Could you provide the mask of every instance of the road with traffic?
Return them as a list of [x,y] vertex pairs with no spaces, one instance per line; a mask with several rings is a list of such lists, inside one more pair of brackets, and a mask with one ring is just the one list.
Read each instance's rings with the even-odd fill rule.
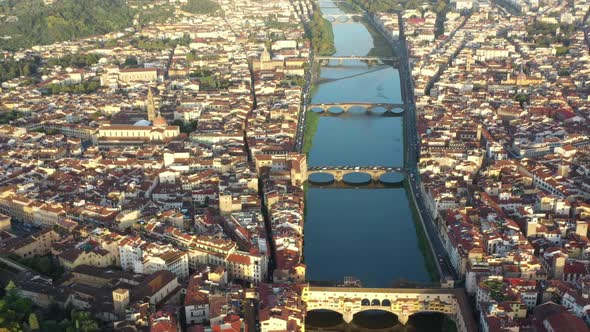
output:
[[404,136],[406,140],[406,148],[408,149],[404,159],[405,167],[409,174],[408,180],[413,202],[415,204],[421,223],[425,230],[429,241],[433,256],[435,257],[439,273],[442,280],[446,280],[451,279],[458,280],[458,276],[453,268],[438,231],[434,220],[425,204],[420,185],[420,174],[418,166],[420,149],[420,143],[419,134],[417,128],[417,119],[415,102],[414,89],[410,68],[408,50],[404,33],[404,29],[403,20],[400,15],[399,19],[400,35],[399,41],[393,45],[394,49],[401,60],[399,68],[400,84],[403,99],[407,106],[404,116]]

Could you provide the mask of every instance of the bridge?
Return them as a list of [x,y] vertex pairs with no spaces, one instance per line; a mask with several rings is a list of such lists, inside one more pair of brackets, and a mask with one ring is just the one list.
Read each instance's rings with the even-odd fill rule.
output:
[[[398,167],[370,166],[329,166],[325,167],[308,167],[307,172],[308,180],[310,175],[320,173],[333,175],[334,181],[343,181],[345,175],[350,174],[357,173],[361,173],[368,174],[373,182],[382,182],[382,176],[388,173],[398,173],[405,174],[405,169]],[[399,182],[403,182],[403,177],[401,177]]]
[[367,56],[347,55],[343,56],[341,55],[339,56],[334,55],[332,56],[315,56],[314,61],[336,60],[341,61],[348,60],[371,61],[375,61],[386,62],[384,61],[393,62],[398,62],[400,58],[394,57],[389,57]]
[[331,14],[325,13],[324,15],[323,13],[323,18],[327,19],[329,21],[333,24],[344,23],[351,21],[356,17],[356,18],[360,18],[364,17],[364,14],[360,13],[345,13]]
[[411,315],[419,313],[438,312],[449,316],[455,323],[459,332],[468,332],[477,331],[477,326],[473,317],[466,294],[463,290],[459,289],[440,288],[424,289],[394,288],[367,288],[345,287],[324,287],[308,286],[303,288],[302,299],[306,305],[306,311],[319,310],[330,310],[340,313],[347,324],[353,320],[354,315],[360,312],[371,310],[380,310],[390,312],[396,315],[400,323],[406,324]]
[[366,113],[377,113],[376,109],[380,108],[385,110],[385,114],[402,114],[406,108],[406,104],[388,103],[372,103],[353,102],[349,103],[334,103],[312,104],[308,105],[308,109],[312,110],[315,109],[320,109],[324,113],[328,111],[333,108],[339,108],[344,112],[348,112],[352,107],[357,107],[365,109]]

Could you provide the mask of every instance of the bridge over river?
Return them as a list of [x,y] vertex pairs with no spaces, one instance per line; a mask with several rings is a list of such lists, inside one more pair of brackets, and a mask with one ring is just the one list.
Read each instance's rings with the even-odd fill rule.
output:
[[310,104],[308,105],[308,109],[313,111],[314,109],[319,110],[324,113],[332,109],[340,109],[344,112],[349,112],[350,109],[355,108],[361,108],[365,110],[368,114],[374,113],[379,114],[378,110],[381,109],[386,110],[381,114],[390,114],[401,115],[405,110],[407,104],[399,103],[375,103],[353,102],[347,103],[332,103]]
[[348,60],[371,61],[382,61],[382,62],[386,61],[390,62],[394,61],[398,61],[400,59],[397,57],[389,57],[367,56],[363,56],[349,55],[345,56],[341,55],[334,55],[330,56],[317,56],[313,57],[314,61],[339,60],[340,61]]
[[302,298],[306,305],[306,311],[319,310],[330,310],[342,314],[344,321],[350,323],[356,313],[371,310],[380,310],[390,312],[396,315],[401,324],[406,324],[410,316],[414,314],[432,312],[442,313],[448,316],[454,321],[459,332],[472,332],[478,330],[466,295],[463,289],[441,288],[412,289],[408,288],[367,288],[345,287],[324,287],[308,286],[303,289]]
[[364,15],[364,13],[337,13],[335,14],[323,14],[323,17],[332,23],[332,24],[345,23],[352,21],[356,18],[362,18]]
[[[373,166],[327,166],[325,167],[308,167],[307,172],[308,181],[315,184],[328,184],[336,181],[340,182],[341,181],[353,184],[360,184],[353,181],[347,181],[345,177],[352,174],[365,174],[369,176],[369,181],[361,181],[364,183],[371,182],[394,185],[402,183],[405,177],[406,169],[399,167]],[[322,181],[315,181],[309,178],[314,174],[328,174],[332,176],[332,180]],[[393,176],[397,174],[398,176]],[[386,176],[390,178],[385,178]]]

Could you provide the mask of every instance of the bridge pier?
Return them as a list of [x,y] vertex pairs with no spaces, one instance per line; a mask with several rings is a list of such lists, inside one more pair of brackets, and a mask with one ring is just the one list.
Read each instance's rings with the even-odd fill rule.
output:
[[409,315],[408,314],[400,313],[396,313],[394,312],[398,318],[398,320],[402,325],[406,325],[409,319]]
[[343,320],[348,324],[352,321],[354,317],[354,313],[351,311],[346,311],[341,315],[343,316]]

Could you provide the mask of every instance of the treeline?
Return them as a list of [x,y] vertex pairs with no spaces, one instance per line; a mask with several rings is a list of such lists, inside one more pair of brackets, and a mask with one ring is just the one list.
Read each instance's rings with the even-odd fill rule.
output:
[[7,124],[24,116],[21,112],[14,110],[10,110],[12,111],[0,112],[0,125]]
[[40,59],[36,57],[17,61],[9,59],[0,60],[0,83],[22,76],[30,76],[36,74],[38,70],[40,63]]
[[[526,29],[529,39],[538,47],[548,47],[552,44],[557,43],[563,43],[566,51],[571,42],[571,38],[575,30],[575,26],[571,24],[553,24],[536,21],[532,24],[528,25]],[[559,27],[559,33],[557,32]]]
[[189,0],[186,4],[181,7],[182,10],[188,12],[195,14],[211,14],[221,10],[220,5],[216,2],[209,0]]
[[45,275],[49,277],[53,280],[58,280],[65,273],[64,267],[58,264],[54,264],[50,255],[44,256],[35,256],[28,258],[21,258],[17,255],[9,255],[9,258],[15,261],[32,269],[41,274]]
[[47,65],[51,66],[74,67],[81,68],[87,67],[95,64],[99,61],[100,57],[99,55],[92,53],[87,54],[69,54],[64,56],[60,58],[52,58],[47,61]]
[[22,331],[41,331],[54,332],[58,331],[73,332],[92,332],[100,330],[100,326],[88,312],[73,310],[62,310],[56,305],[52,305],[46,310],[42,310],[35,308],[29,299],[22,297],[21,292],[11,280],[5,288],[5,294],[0,300],[0,330],[13,331],[17,332]]
[[265,21],[265,26],[270,29],[281,29],[279,30],[296,29],[300,25],[296,23],[286,22],[280,22],[273,18],[267,18]]
[[227,89],[231,83],[226,80],[222,80],[217,77],[209,70],[205,69],[198,68],[190,73],[189,72],[189,77],[195,78],[199,81],[201,90],[208,90]]
[[42,0],[13,0],[0,3],[0,12],[8,17],[16,16],[17,20],[6,21],[6,17],[0,25],[0,35],[13,37],[9,39],[0,40],[0,48],[11,50],[30,47],[39,44],[50,44],[55,42],[74,39],[99,34],[103,34],[124,29],[132,24],[133,14],[124,0],[57,0],[51,5],[44,5]]
[[85,81],[81,83],[72,85],[50,84],[45,89],[47,94],[52,94],[69,93],[78,94],[93,93],[97,91],[100,87],[100,82],[96,80],[91,80],[89,81]]
[[174,7],[170,5],[158,5],[160,6],[155,6],[151,8],[146,9],[142,9],[141,13],[137,18],[140,24],[145,25],[149,23],[163,23],[174,17],[175,11]]
[[332,28],[332,24],[327,20],[323,18],[320,9],[315,10],[309,23],[307,32],[313,48],[316,55],[330,55],[335,53],[336,49],[334,43],[334,36]]
[[185,34],[182,38],[174,39],[150,39],[143,37],[141,37],[131,40],[131,44],[136,47],[141,49],[148,50],[165,50],[170,49],[179,45],[188,46],[191,41],[190,34]]

